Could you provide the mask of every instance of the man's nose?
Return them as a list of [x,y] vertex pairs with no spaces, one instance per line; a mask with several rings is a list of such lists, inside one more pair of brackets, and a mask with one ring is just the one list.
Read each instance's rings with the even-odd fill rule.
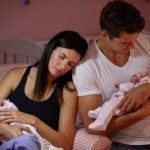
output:
[[133,49],[134,47],[134,43],[131,43],[129,46],[129,48]]

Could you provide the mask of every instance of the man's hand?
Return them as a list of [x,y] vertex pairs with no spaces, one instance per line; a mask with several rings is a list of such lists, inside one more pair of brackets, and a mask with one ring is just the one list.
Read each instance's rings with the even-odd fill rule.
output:
[[123,99],[121,101],[117,107],[119,109],[121,109],[121,114],[125,114],[132,111],[133,110],[137,110],[141,105],[147,101],[149,96],[150,96],[150,84],[148,83],[140,85],[137,87],[132,89],[127,93],[125,94]]

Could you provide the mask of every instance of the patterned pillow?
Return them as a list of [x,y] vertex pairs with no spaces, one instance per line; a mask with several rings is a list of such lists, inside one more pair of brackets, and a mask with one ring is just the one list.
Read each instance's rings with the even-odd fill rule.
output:
[[108,137],[104,136],[98,135],[89,134],[86,130],[85,128],[82,128],[78,130],[75,137],[73,146],[72,150],[110,150],[111,142],[111,141]]
[[4,77],[7,72],[15,67],[22,67],[30,65],[28,64],[21,64],[17,63],[19,64],[4,64],[0,65],[0,81],[1,81],[3,77]]

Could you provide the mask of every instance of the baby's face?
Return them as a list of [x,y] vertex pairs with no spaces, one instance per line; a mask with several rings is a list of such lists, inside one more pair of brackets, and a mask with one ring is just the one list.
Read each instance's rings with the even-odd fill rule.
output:
[[139,81],[138,76],[136,74],[132,76],[131,81],[133,83],[138,83]]

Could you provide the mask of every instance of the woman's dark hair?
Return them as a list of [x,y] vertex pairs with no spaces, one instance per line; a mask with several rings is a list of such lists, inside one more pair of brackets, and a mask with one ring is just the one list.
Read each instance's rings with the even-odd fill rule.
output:
[[[82,59],[84,56],[88,47],[88,45],[85,39],[80,36],[77,32],[73,31],[63,31],[54,36],[48,43],[46,46],[39,62],[36,63],[35,66],[39,65],[38,66],[38,70],[35,85],[33,95],[36,98],[41,98],[43,95],[46,89],[47,83],[47,74],[49,73],[48,66],[51,55],[54,50],[58,47],[66,48],[69,49],[73,49],[78,53],[79,53]],[[56,88],[58,93],[58,97],[62,99],[62,92],[64,87],[65,87],[69,90],[71,90],[67,85],[68,81],[72,81],[72,70],[70,70],[70,71],[63,75],[59,77],[55,80],[55,83],[57,83]]]
[[145,25],[145,21],[144,19],[141,15],[139,10],[133,6],[133,5],[121,0],[116,0],[109,2],[103,9],[100,16],[100,24],[101,30],[105,30],[109,36],[111,40],[115,37],[119,37],[120,36],[120,32],[125,32],[130,34],[142,31]]

